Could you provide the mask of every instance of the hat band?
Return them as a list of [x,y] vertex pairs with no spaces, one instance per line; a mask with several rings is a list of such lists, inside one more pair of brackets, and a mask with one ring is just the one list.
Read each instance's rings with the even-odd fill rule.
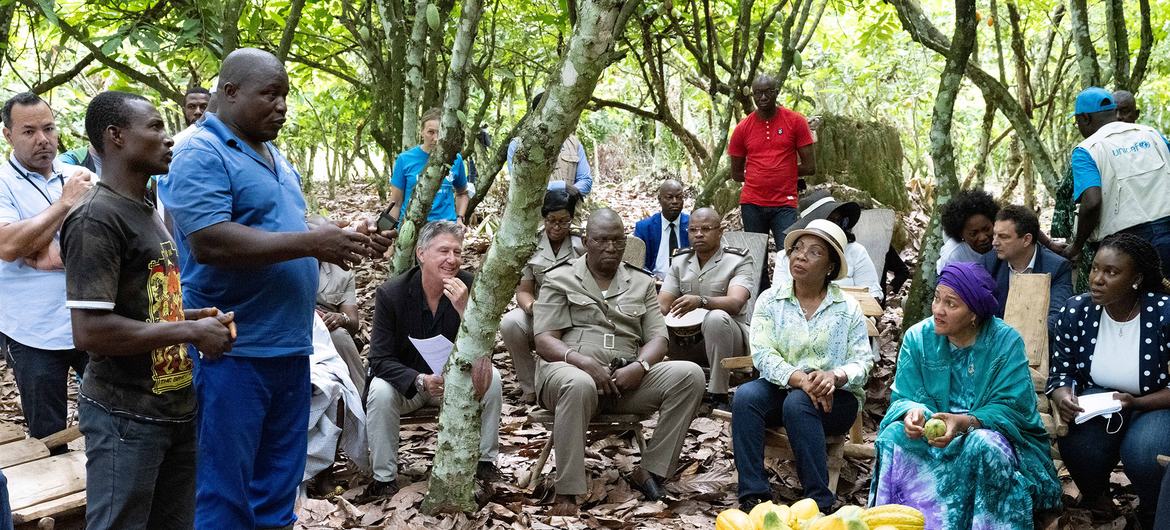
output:
[[800,213],[800,217],[805,217],[810,215],[818,208],[826,204],[831,203],[836,201],[832,196],[828,196],[821,199],[815,202]]

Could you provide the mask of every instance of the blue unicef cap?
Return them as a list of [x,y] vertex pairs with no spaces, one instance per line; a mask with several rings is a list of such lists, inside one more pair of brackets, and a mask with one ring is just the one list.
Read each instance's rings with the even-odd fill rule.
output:
[[1089,87],[1078,94],[1075,104],[1075,110],[1074,115],[1086,114],[1116,109],[1116,104],[1112,93],[1103,88],[1097,87]]

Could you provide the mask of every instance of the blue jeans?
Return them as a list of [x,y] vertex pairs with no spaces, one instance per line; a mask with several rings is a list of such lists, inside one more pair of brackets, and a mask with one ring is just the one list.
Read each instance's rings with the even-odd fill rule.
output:
[[[1158,454],[1170,454],[1170,409],[1140,412],[1127,412],[1120,415],[1124,419],[1116,435],[1106,432],[1106,419],[1098,417],[1081,424],[1070,423],[1068,434],[1057,441],[1062,458],[1072,478],[1086,499],[1091,500],[1107,493],[1111,473],[1119,460],[1139,497],[1138,516],[1148,528],[1159,501],[1159,492],[1163,479],[1163,468],[1155,461]],[[1116,414],[1109,423],[1109,430],[1118,429],[1119,419]]]
[[787,228],[796,222],[798,213],[795,207],[770,207],[747,204],[740,204],[744,230],[753,233],[771,233],[778,249],[783,248],[784,233]]
[[196,452],[195,421],[168,424],[139,421],[111,413],[82,397],[79,401],[80,428],[86,439],[87,508],[86,513],[87,530],[156,529],[190,530],[194,522]]
[[1152,244],[1155,248],[1160,258],[1163,278],[1170,278],[1170,217],[1168,217],[1135,226],[1121,231],[1139,236]]
[[12,516],[7,484],[7,480],[2,471],[0,471],[0,530],[13,530],[14,525]]
[[261,358],[226,356],[213,362],[195,358],[195,384],[199,400],[198,451],[195,527],[204,530],[278,528],[292,525],[296,520],[294,509],[298,487],[302,481],[307,457],[307,436],[311,390],[308,356]]
[[[73,368],[79,378],[83,375],[89,356],[81,350],[44,350],[24,345],[4,336],[8,351],[7,360],[14,373],[20,396],[21,406],[31,438],[42,438],[65,429],[67,425],[67,389],[69,368]],[[55,455],[68,451],[64,445],[54,450]]]
[[804,489],[804,496],[815,500],[823,513],[828,513],[835,497],[828,487],[828,469],[825,437],[829,435],[841,435],[848,431],[855,420],[858,410],[857,398],[846,390],[836,390],[832,410],[827,414],[816,408],[807,394],[802,390],[784,389],[764,379],[756,379],[737,388],[733,399],[732,436],[734,458],[739,477],[738,496],[741,500],[749,496],[772,497],[764,462],[765,428],[783,426],[786,430],[795,460],[798,477]]

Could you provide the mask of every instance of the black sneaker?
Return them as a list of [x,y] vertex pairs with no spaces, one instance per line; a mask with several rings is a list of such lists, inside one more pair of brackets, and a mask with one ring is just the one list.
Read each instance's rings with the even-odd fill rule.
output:
[[384,481],[373,480],[366,488],[364,492],[354,499],[356,504],[366,504],[391,498],[399,491],[399,487],[396,481],[382,482]]
[[487,483],[493,483],[499,481],[501,478],[502,474],[493,462],[481,461],[477,463],[475,478]]
[[665,496],[665,492],[661,484],[661,480],[653,474],[647,471],[643,467],[639,467],[629,476],[628,480],[631,486],[643,494],[644,498],[649,501],[656,501],[661,499]]

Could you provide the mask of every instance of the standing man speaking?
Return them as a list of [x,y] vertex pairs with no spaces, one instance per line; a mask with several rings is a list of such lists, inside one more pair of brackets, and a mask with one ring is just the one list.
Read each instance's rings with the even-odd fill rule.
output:
[[313,350],[311,332],[318,278],[318,259],[346,267],[386,249],[365,234],[324,223],[309,227],[306,221],[306,205],[300,189],[301,177],[272,143],[284,124],[289,81],[283,63],[269,52],[246,48],[233,51],[224,61],[218,82],[218,113],[205,115],[203,127],[175,152],[169,175],[161,183],[162,197],[174,221],[186,307],[213,307],[235,314],[239,334],[231,352],[219,359],[195,356],[195,385],[199,403],[196,529],[291,528],[295,519],[294,504],[305,466],[310,396],[309,357]]
[[771,233],[778,247],[782,245],[785,230],[797,219],[798,186],[802,178],[816,173],[814,141],[806,117],[792,110],[778,106],[776,102],[779,89],[776,79],[768,75],[762,75],[752,84],[752,97],[757,109],[737,125],[731,137],[728,148],[730,159],[732,180],[743,183],[740,199],[744,230],[755,233]]

